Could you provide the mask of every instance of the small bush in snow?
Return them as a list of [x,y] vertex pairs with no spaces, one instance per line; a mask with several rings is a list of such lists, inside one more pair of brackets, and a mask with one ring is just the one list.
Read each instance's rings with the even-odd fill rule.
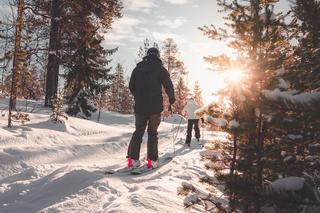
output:
[[62,123],[65,121],[62,119],[68,119],[68,117],[65,112],[62,111],[64,103],[63,98],[59,97],[56,97],[52,102],[52,114],[50,116],[50,120],[55,123]]
[[26,122],[29,122],[30,121],[29,114],[27,113],[22,113],[18,112],[16,113],[11,116],[13,120],[19,122],[23,124]]

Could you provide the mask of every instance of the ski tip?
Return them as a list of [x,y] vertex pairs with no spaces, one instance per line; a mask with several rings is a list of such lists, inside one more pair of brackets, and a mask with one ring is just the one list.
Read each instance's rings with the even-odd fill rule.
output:
[[166,156],[165,161],[173,160],[173,157],[171,156],[167,157]]
[[131,171],[130,174],[133,175],[141,175],[143,173],[140,171]]

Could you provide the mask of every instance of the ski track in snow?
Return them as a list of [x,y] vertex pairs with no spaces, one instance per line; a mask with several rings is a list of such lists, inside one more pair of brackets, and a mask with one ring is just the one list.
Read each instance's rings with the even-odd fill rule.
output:
[[[204,150],[194,139],[191,149],[183,146],[184,141],[185,123],[181,128],[175,144],[176,151],[173,156],[172,137],[172,123],[162,122],[159,131],[159,157],[164,158],[174,156],[173,160],[160,168],[137,176],[125,174],[106,175],[102,173],[107,170],[121,168],[126,166],[126,151],[134,126],[134,117],[107,112],[102,114],[102,124],[90,121],[74,118],[69,118],[66,124],[53,124],[48,121],[48,113],[38,114],[30,114],[31,122],[24,125],[17,125],[11,129],[5,128],[6,122],[5,116],[0,118],[0,186],[0,213],[63,212],[106,212],[110,213],[127,212],[185,212],[183,205],[183,197],[177,196],[177,189],[184,180],[195,185],[199,184],[198,179],[206,173],[199,153]],[[146,149],[146,143],[144,139],[141,151],[141,159],[145,159]],[[201,208],[195,208],[190,212],[201,212]]]

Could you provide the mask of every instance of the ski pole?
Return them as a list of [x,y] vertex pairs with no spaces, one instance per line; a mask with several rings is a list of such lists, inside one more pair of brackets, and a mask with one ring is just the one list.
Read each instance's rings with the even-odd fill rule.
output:
[[[174,136],[174,130],[175,126],[174,125],[174,120],[172,123],[172,136],[173,142],[172,140],[173,150],[173,157],[175,154],[175,148],[174,139],[175,141]],[[169,105],[169,110],[171,114],[172,119],[173,118],[173,114],[172,107],[173,106]]]
[[204,146],[205,138],[205,134],[204,136],[205,132],[204,130],[205,128],[204,120],[202,117],[201,122],[202,120],[202,126],[201,124],[202,130],[202,146]]

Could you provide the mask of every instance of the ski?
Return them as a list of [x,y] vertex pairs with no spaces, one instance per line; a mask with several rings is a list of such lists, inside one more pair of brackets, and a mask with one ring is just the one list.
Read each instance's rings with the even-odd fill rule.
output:
[[159,166],[156,168],[149,168],[148,169],[147,164],[143,164],[141,167],[133,169],[128,169],[130,168],[126,167],[120,169],[112,170],[108,170],[103,173],[107,175],[124,174],[139,175],[150,172],[156,170],[164,165],[165,165],[170,162],[173,158],[171,157],[167,157],[163,159],[159,159]]
[[157,168],[148,168],[147,165],[144,165],[144,166],[130,171],[130,174],[133,175],[139,175],[144,174],[157,170],[163,166],[169,163],[174,158],[170,157],[167,157],[163,159],[159,159],[159,163]]
[[128,167],[124,167],[124,168],[113,170],[108,170],[104,172],[104,174],[111,175],[117,173],[126,173],[131,171]]

